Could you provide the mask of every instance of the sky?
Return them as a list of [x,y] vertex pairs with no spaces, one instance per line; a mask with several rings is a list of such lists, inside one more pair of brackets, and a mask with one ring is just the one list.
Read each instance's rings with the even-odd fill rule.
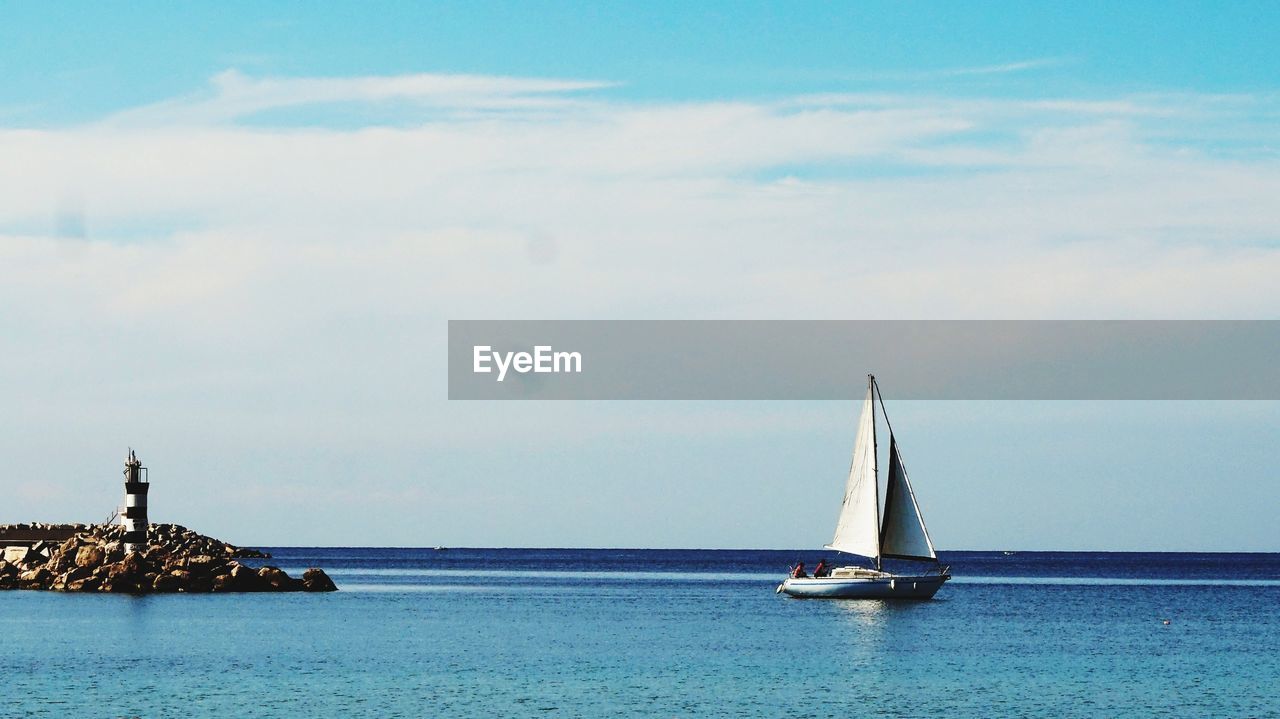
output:
[[[1280,9],[1274,3],[697,3],[520,3],[387,4],[9,5],[0,10],[0,417],[0,449],[11,463],[0,483],[0,521],[101,521],[120,500],[119,465],[131,445],[152,471],[152,517],[249,545],[816,547],[829,540],[853,441],[854,402],[448,402],[444,361],[448,319],[1272,319],[1280,306],[1280,131]],[[904,402],[889,408],[927,521],[939,549],[1280,550],[1277,402]]]

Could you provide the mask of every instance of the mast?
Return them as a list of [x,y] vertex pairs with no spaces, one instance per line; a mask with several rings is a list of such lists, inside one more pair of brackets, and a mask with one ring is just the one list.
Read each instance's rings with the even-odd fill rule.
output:
[[[875,397],[880,393],[873,374],[868,374],[869,387],[868,391],[872,396],[872,420],[870,424],[872,445],[872,467],[876,501],[875,503],[876,511],[875,529],[878,538],[880,532],[881,522],[879,499],[878,464],[878,447],[874,416]],[[875,558],[876,570],[882,572],[882,548],[877,541],[877,553]],[[880,401],[882,413],[885,411],[882,396]],[[888,423],[886,414],[886,424]]]

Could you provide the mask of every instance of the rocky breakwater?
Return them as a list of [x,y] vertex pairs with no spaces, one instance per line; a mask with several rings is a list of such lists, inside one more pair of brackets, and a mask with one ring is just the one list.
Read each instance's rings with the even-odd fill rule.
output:
[[152,524],[149,529],[148,544],[144,550],[125,553],[122,540],[123,528],[118,525],[91,525],[62,542],[35,542],[20,559],[7,552],[6,559],[0,561],[0,589],[31,589],[60,591],[144,593],[207,592],[335,591],[337,587],[321,569],[309,568],[301,578],[294,578],[274,566],[250,567],[236,560],[269,556],[251,549],[236,547],[173,524]]

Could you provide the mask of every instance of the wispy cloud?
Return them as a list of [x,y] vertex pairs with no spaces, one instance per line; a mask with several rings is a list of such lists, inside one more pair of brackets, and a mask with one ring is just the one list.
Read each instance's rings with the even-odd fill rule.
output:
[[825,79],[832,82],[889,83],[926,83],[972,77],[995,76],[1034,72],[1071,64],[1074,60],[1064,57],[1043,57],[984,65],[932,68],[907,68],[845,73],[828,75]]
[[956,77],[982,75],[996,75],[1016,73],[1065,65],[1068,61],[1064,58],[1040,58],[1036,59],[989,65],[952,68],[930,71],[925,71],[921,74],[926,76],[949,77]]
[[480,109],[543,106],[568,93],[607,88],[610,82],[428,73],[388,76],[297,78],[253,78],[235,70],[227,70],[213,77],[207,90],[118,113],[107,119],[107,123],[127,126],[145,124],[191,125],[227,122],[269,110],[343,103],[362,104],[403,101],[431,107]]

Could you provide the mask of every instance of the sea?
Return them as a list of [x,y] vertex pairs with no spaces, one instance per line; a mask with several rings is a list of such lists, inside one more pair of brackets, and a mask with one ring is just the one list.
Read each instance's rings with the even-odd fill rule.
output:
[[341,588],[337,593],[131,596],[0,591],[0,717],[861,717],[1280,717],[1280,554],[1000,552],[945,552],[954,576],[931,601],[802,600],[774,593],[790,564],[824,557],[819,551],[544,549],[271,548],[271,563],[296,576],[309,565],[323,567]]

